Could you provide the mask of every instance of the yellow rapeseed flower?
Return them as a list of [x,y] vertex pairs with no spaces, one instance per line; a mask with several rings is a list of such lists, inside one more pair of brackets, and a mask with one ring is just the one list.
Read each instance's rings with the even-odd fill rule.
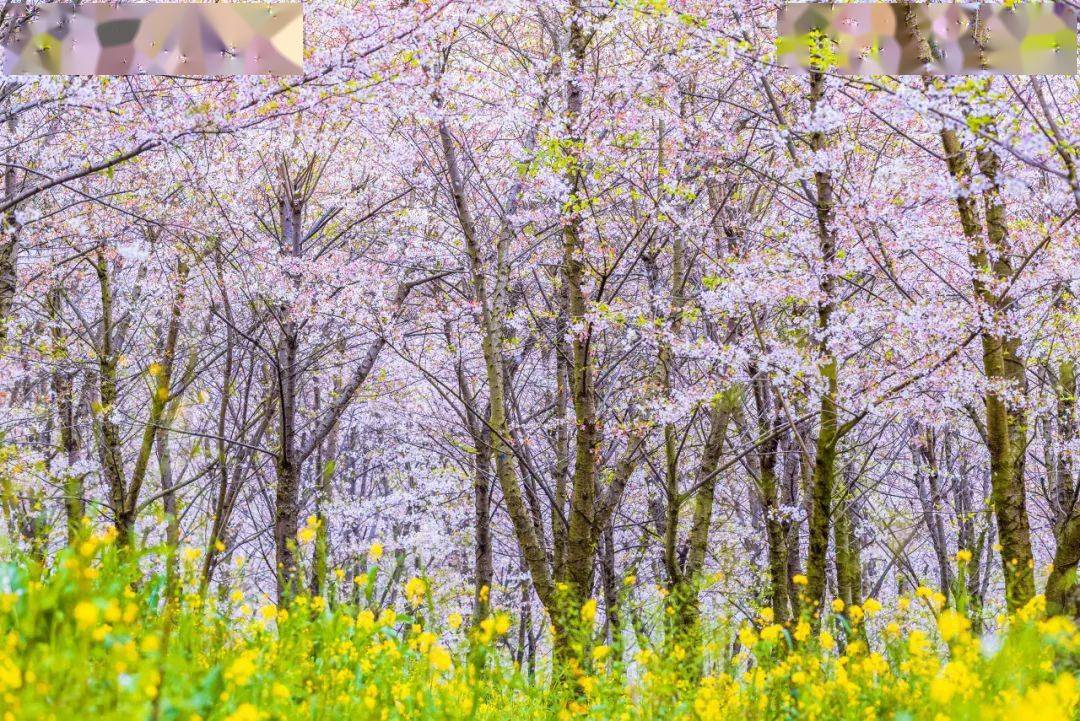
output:
[[969,620],[953,609],[946,609],[938,616],[938,629],[942,639],[947,642],[953,641],[965,634],[971,625]]
[[357,614],[356,623],[356,627],[364,631],[370,631],[374,629],[375,625],[375,614],[369,609],[363,609]]
[[779,639],[784,628],[778,624],[770,624],[762,629],[760,633],[761,638],[764,642],[773,643]]
[[80,602],[74,607],[73,614],[76,622],[79,628],[88,629],[96,625],[99,619],[99,609],[94,603],[85,600]]
[[234,712],[226,717],[226,721],[258,721],[260,717],[257,707],[249,703],[243,703],[238,706]]
[[315,538],[317,532],[316,527],[309,525],[305,525],[297,534],[298,539],[305,544],[312,542]]
[[405,590],[405,594],[412,606],[419,606],[422,602],[427,592],[428,587],[426,581],[418,577],[413,577],[406,583]]
[[247,685],[257,669],[255,661],[258,655],[257,651],[248,650],[244,652],[230,664],[224,673],[225,679],[239,686]]
[[931,648],[929,640],[925,633],[920,630],[916,629],[909,634],[908,641],[908,649],[910,654],[914,656],[923,656],[930,652]]
[[449,670],[452,666],[452,660],[451,656],[445,647],[436,644],[431,646],[428,652],[428,659],[432,667],[440,671],[444,671]]

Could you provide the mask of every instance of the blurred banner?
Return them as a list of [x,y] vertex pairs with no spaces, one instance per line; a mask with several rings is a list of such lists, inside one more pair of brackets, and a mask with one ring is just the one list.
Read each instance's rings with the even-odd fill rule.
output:
[[799,74],[818,68],[842,75],[952,75],[984,73],[1027,75],[1068,75],[1077,72],[1077,10],[1062,3],[861,3],[857,4],[793,3],[781,6],[778,19],[777,62]]
[[95,74],[106,75],[290,75],[302,73],[303,51],[303,3],[290,3],[163,3],[114,5],[105,3],[5,3],[0,18],[0,40],[3,46],[3,75]]

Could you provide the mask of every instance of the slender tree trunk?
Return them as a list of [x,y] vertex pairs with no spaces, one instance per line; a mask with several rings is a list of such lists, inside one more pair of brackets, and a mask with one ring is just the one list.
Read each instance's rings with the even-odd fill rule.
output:
[[[1007,470],[1008,485],[1000,495],[1004,513],[999,512],[999,523],[1003,515],[1010,530],[1008,537],[1002,533],[1003,562],[1006,566],[1007,596],[1011,607],[1022,606],[1035,595],[1034,576],[1034,560],[1031,545],[1025,486],[1025,463],[1028,440],[1027,414],[1024,407],[1028,387],[1025,362],[1020,351],[1021,338],[1010,332],[994,340],[1001,348],[1002,376],[1012,390],[1020,396],[1019,403],[1003,402],[1008,435]],[[979,169],[990,185],[983,192],[988,241],[994,257],[991,265],[995,279],[1005,287],[1014,281],[1016,274],[1009,260],[1010,251],[1005,212],[999,182],[1000,164],[994,149],[988,144],[984,144],[975,151]],[[1006,293],[987,295],[987,302],[993,300],[994,315],[1006,313],[1011,307],[1014,300]],[[997,134],[992,123],[986,131],[992,135]]]
[[[1000,386],[1011,385],[1023,395],[1027,388],[1024,363],[1019,353],[1019,339],[1002,333],[993,327],[1003,321],[1002,313],[1012,304],[1007,295],[999,296],[987,281],[988,277],[1007,288],[1016,275],[1008,260],[1006,217],[998,183],[999,163],[992,147],[985,145],[975,151],[977,162],[989,185],[984,194],[987,234],[984,243],[976,203],[971,195],[957,193],[956,202],[961,224],[969,249],[969,261],[972,267],[974,294],[981,310],[992,314],[992,326],[984,325],[981,331],[984,373],[990,386],[984,397],[986,442],[989,454],[992,496],[998,531],[1008,607],[1013,610],[1026,604],[1035,594],[1033,560],[1024,484],[1024,463],[1027,441],[1026,416],[1022,405],[1008,406]],[[949,172],[955,182],[963,188],[970,184],[971,170],[966,154],[954,130],[943,128],[940,133]],[[919,34],[913,10],[908,8],[906,19],[909,28],[918,40],[922,58],[926,63],[933,59],[930,44]],[[995,130],[992,122],[983,131],[993,136]],[[994,256],[992,262],[986,246],[992,249]]]
[[567,314],[565,297],[560,293],[555,328],[555,359],[554,363],[555,379],[554,415],[556,427],[554,433],[555,461],[555,498],[551,519],[553,554],[553,565],[556,576],[562,576],[565,572],[566,543],[568,530],[566,520],[568,496],[570,458],[570,437],[567,420],[567,408],[569,400],[569,350],[566,343],[567,325]]
[[[227,525],[229,490],[229,458],[225,434],[230,402],[233,395],[233,377],[235,358],[234,321],[229,293],[224,279],[221,254],[219,246],[215,251],[215,267],[225,320],[225,348],[220,397],[217,416],[216,469],[216,493],[211,522],[211,529],[203,559],[203,565],[200,577],[200,595],[205,594],[217,563],[219,543],[226,547],[224,538]],[[269,401],[266,407],[266,416],[270,416]]]
[[855,504],[852,498],[851,479],[846,479],[844,498],[836,504],[834,530],[834,539],[838,597],[848,606],[862,603],[862,575],[861,556],[856,532]]
[[760,493],[768,546],[769,586],[770,604],[778,621],[783,622],[789,618],[787,543],[780,510],[777,470],[780,438],[780,416],[774,406],[767,375],[752,366],[751,371],[756,409],[758,435],[761,440],[757,448],[758,489]]
[[[172,554],[179,547],[181,535],[179,511],[172,466],[171,449],[169,445],[169,432],[178,417],[181,406],[181,396],[178,394],[170,398],[157,429],[154,444],[158,467],[164,509],[166,517],[166,539],[170,554],[168,572],[175,576],[176,568]],[[189,387],[195,377],[199,356],[197,347],[193,346],[188,354],[186,366],[181,377],[183,387]],[[219,425],[219,438],[223,437],[224,431]]]
[[[809,547],[807,561],[807,598],[814,609],[821,604],[825,596],[826,572],[836,459],[836,447],[839,440],[837,409],[837,362],[829,347],[831,319],[835,307],[834,292],[835,279],[833,265],[836,261],[837,241],[833,224],[834,197],[831,172],[817,171],[815,175],[815,208],[820,255],[823,267],[819,287],[821,296],[817,306],[817,325],[819,368],[823,383],[818,414],[818,432],[811,490],[811,512],[809,522]],[[819,72],[811,72],[810,102],[812,111],[824,97],[824,76]],[[815,131],[810,136],[811,147],[817,153],[826,148],[825,132]]]
[[[277,485],[275,499],[274,533],[278,600],[282,603],[294,590],[298,569],[296,538],[299,527],[299,505],[302,463],[296,424],[300,380],[299,353],[299,323],[292,315],[292,310],[286,303],[279,308],[281,332],[277,348],[276,369],[278,384],[278,451],[276,465]],[[287,167],[283,165],[279,174],[283,183],[283,191],[278,200],[281,233],[280,244],[283,253],[292,258],[300,258],[302,254],[304,206],[310,190],[306,184],[309,166],[294,178],[289,175]],[[300,278],[294,275],[289,278],[295,289],[299,287]]]
[[563,234],[562,276],[567,297],[568,321],[572,330],[570,376],[570,394],[574,411],[576,432],[569,521],[565,562],[568,605],[578,607],[592,590],[598,531],[595,515],[597,500],[597,462],[600,450],[601,432],[597,421],[594,367],[591,344],[591,324],[586,318],[586,297],[583,289],[586,251],[582,237],[581,218],[588,200],[585,191],[585,170],[582,164],[582,132],[580,126],[583,101],[583,86],[580,76],[586,69],[586,48],[589,41],[583,18],[584,8],[580,0],[571,0],[566,81],[565,137],[568,161],[565,176],[569,189],[567,205],[562,219]]
[[149,411],[130,479],[124,492],[122,513],[119,518],[118,530],[122,535],[131,536],[139,509],[138,502],[149,464],[155,438],[165,439],[161,422],[172,396],[171,388],[176,352],[184,309],[189,267],[181,257],[177,262],[176,287],[161,351],[161,360],[152,364],[149,371],[151,377],[150,384],[152,394]]
[[[554,585],[546,554],[526,503],[523,490],[515,470],[513,450],[508,446],[509,432],[502,357],[502,325],[495,311],[498,299],[489,298],[486,276],[474,222],[466,200],[464,179],[459,164],[453,138],[445,122],[440,122],[439,133],[453,202],[465,243],[472,289],[476,302],[490,406],[488,423],[497,479],[530,575],[541,602],[550,612],[554,607]],[[504,274],[506,231],[499,238],[497,277],[502,278]],[[553,616],[557,629],[559,620]],[[498,291],[503,285],[496,283]]]
[[1057,483],[1056,493],[1060,519],[1055,529],[1056,547],[1052,570],[1047,581],[1046,592],[1048,610],[1055,614],[1068,614],[1080,620],[1080,581],[1077,577],[1078,564],[1080,564],[1080,501],[1076,484],[1073,479],[1072,461],[1069,448],[1076,436],[1075,411],[1076,391],[1077,387],[1074,362],[1070,359],[1059,363],[1056,381],[1058,434]]
[[1068,614],[1080,620],[1080,581],[1077,576],[1077,570],[1080,565],[1080,513],[1074,500],[1072,512],[1058,534],[1058,541],[1053,563],[1053,568],[1047,582],[1046,591],[1047,609],[1050,614]]
[[99,283],[101,309],[102,317],[97,351],[98,369],[98,400],[95,408],[99,457],[105,482],[109,493],[109,501],[116,528],[122,541],[129,541],[124,513],[126,498],[125,476],[119,430],[112,418],[118,402],[117,379],[117,355],[113,346],[115,329],[113,317],[113,292],[108,263],[103,250],[96,251],[94,264]]
[[[795,576],[801,574],[800,551],[800,530],[801,520],[797,516],[792,518],[785,531],[786,557],[787,562],[786,579],[790,604],[793,617],[798,618],[801,613],[800,597],[802,590],[794,581]],[[798,447],[798,441],[794,438],[794,430],[787,434],[786,452],[792,456],[786,465],[783,502],[790,509],[798,508],[800,487],[803,475],[802,466],[804,462],[804,455]]]
[[[329,552],[331,546],[329,508],[332,501],[332,481],[335,476],[338,452],[337,424],[320,447],[315,466],[317,470],[316,503],[315,515],[318,523],[316,530],[311,587],[312,595],[328,596]],[[315,403],[316,415],[319,411],[319,389],[315,388]],[[339,377],[334,384],[334,390],[336,394],[341,392],[341,385]]]
[[[700,674],[702,669],[700,634],[700,611],[698,585],[706,558],[721,456],[731,418],[739,403],[739,394],[736,388],[714,399],[709,409],[709,431],[694,482],[692,523],[686,546],[685,562],[672,568],[676,576],[669,579],[669,594],[667,600],[674,610],[665,639],[669,651],[677,645],[691,655],[684,667],[689,677],[693,678]],[[665,528],[665,533],[672,533],[671,529]],[[685,500],[681,496],[677,502]]]
[[59,443],[57,452],[62,454],[65,467],[63,476],[64,488],[64,503],[68,544],[74,543],[82,527],[85,514],[85,492],[83,486],[83,476],[73,471],[71,467],[76,461],[78,449],[78,439],[75,426],[75,414],[72,375],[64,367],[63,359],[66,358],[65,337],[62,326],[63,316],[63,289],[58,286],[50,290],[47,300],[50,318],[50,332],[55,365],[52,375],[52,387],[56,408]]
[[278,352],[279,396],[278,423],[279,450],[277,462],[277,481],[274,530],[278,583],[278,596],[281,601],[288,595],[297,570],[296,550],[295,545],[299,522],[300,466],[297,450],[296,425],[296,402],[298,374],[297,362],[298,340],[288,328],[292,323],[287,323],[285,332],[280,342]]
[[166,523],[166,598],[171,599],[175,598],[179,585],[179,570],[177,566],[177,551],[180,540],[179,514],[172,468],[172,459],[166,429],[160,428],[154,444],[160,482],[163,494],[162,498]]
[[[8,328],[16,291],[20,233],[20,225],[16,218],[16,207],[0,213],[0,349],[7,342]],[[19,189],[14,165],[9,165],[4,169],[3,196],[5,200],[17,194]]]
[[942,517],[941,505],[943,500],[939,488],[939,468],[935,446],[935,437],[932,429],[919,429],[917,424],[913,430],[911,443],[913,459],[918,466],[916,470],[916,484],[922,509],[922,519],[929,535],[938,567],[939,589],[947,598],[951,596],[953,579]]
[[476,533],[475,545],[474,612],[474,621],[478,622],[490,613],[490,591],[494,576],[491,519],[492,488],[491,479],[491,445],[489,428],[482,426],[474,441],[476,449],[474,456],[474,521]]
[[621,624],[619,604],[619,590],[620,586],[617,573],[613,530],[609,525],[603,532],[600,564],[602,571],[602,583],[605,611],[605,636],[610,644],[618,648],[621,643]]

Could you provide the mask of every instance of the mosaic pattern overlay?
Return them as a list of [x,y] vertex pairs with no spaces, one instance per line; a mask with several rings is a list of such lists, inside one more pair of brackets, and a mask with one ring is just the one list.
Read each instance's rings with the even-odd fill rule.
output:
[[0,19],[0,40],[3,46],[2,73],[9,75],[51,75],[55,74],[98,75],[290,75],[302,73],[303,49],[303,3],[290,3],[153,3],[149,4],[65,3],[30,4],[5,2]]
[[853,4],[793,3],[782,6],[778,16],[777,61],[795,73],[803,73],[819,63],[833,72],[844,75],[953,75],[982,73],[1028,75],[1075,75],[1077,66],[1077,11],[1061,3],[1004,4],[1000,3],[865,3]]

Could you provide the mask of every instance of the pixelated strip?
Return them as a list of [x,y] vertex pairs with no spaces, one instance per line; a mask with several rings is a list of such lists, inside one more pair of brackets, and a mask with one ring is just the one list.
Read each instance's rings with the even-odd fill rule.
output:
[[860,3],[856,4],[792,3],[782,6],[778,15],[777,61],[791,71],[801,73],[820,68],[844,75],[960,75],[982,73],[1025,75],[1069,75],[1077,73],[1077,10],[1060,3]]
[[3,74],[8,75],[136,75],[291,75],[303,73],[303,3],[126,3],[118,5],[103,3],[5,3],[0,20],[0,41],[3,47]]

